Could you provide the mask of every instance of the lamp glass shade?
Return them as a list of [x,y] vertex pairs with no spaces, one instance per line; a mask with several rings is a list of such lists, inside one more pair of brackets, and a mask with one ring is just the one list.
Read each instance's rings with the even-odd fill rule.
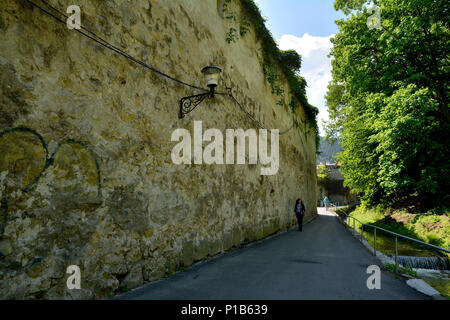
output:
[[220,74],[222,70],[220,67],[214,66],[208,66],[202,69],[202,73],[204,74],[206,82],[208,87],[217,87],[220,75]]

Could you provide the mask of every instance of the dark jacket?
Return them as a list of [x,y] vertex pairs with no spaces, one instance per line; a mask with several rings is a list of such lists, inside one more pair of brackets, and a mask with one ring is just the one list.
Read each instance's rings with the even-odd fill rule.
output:
[[[304,215],[306,210],[303,201],[301,204],[301,210],[300,214],[302,215]],[[297,211],[297,204],[295,204],[294,208],[294,212],[297,214],[299,214]]]

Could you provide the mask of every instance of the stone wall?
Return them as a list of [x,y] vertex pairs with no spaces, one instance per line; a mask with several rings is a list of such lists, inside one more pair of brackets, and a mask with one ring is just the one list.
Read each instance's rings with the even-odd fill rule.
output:
[[[0,4],[0,190],[1,194],[0,227],[0,298],[55,299],[101,298],[172,274],[182,267],[242,244],[262,238],[294,225],[293,205],[296,198],[302,197],[307,205],[307,220],[316,214],[315,138],[313,130],[307,126],[304,111],[300,107],[293,115],[287,104],[290,97],[286,93],[284,106],[276,105],[280,97],[273,94],[263,72],[261,48],[251,27],[248,35],[228,44],[225,35],[235,22],[221,17],[221,1],[205,0],[130,0],[126,1],[54,0],[49,2],[64,13],[70,4],[81,6],[82,24],[133,56],[178,79],[204,88],[201,68],[212,64],[224,68],[218,90],[225,91],[228,86],[245,109],[269,129],[288,129],[295,118],[297,125],[280,137],[280,167],[277,175],[265,176],[260,175],[260,165],[176,165],[172,163],[171,152],[176,143],[171,141],[172,132],[179,127],[193,132],[193,120],[203,121],[203,128],[232,129],[256,128],[231,99],[221,95],[206,101],[182,120],[178,119],[178,101],[182,97],[200,92],[166,79],[102,47],[63,25],[23,0],[3,0]],[[66,269],[70,264],[81,267],[81,290],[68,290]],[[239,1],[233,1],[234,10],[240,11]],[[281,84],[288,93],[287,81]]]

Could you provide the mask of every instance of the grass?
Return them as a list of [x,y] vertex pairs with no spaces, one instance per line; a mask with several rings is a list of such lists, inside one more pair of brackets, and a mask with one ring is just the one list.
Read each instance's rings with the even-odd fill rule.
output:
[[[342,218],[349,214],[364,223],[379,226],[379,227],[448,249],[450,240],[449,210],[432,210],[426,213],[412,214],[404,210],[399,210],[385,209],[381,207],[368,208],[363,205],[355,208],[346,207],[337,209],[336,213]],[[398,251],[400,255],[421,256],[435,256],[437,252],[408,241],[404,241],[398,240]],[[425,277],[419,276],[446,298],[450,299],[450,280],[437,277]],[[378,230],[377,233],[377,249],[386,254],[394,254],[394,242],[393,237]],[[362,232],[372,247],[373,245],[373,227]],[[417,273],[410,268],[399,267],[399,273],[406,274],[414,277],[418,277]],[[385,264],[383,269],[395,274],[395,264]],[[356,224],[356,229],[361,233],[361,226]]]
[[[355,208],[344,207],[335,212],[342,217],[347,214],[357,219],[365,224],[370,224],[412,238],[448,249],[450,249],[450,210],[437,210],[415,214],[409,213],[405,210],[393,210],[389,208],[385,209],[380,206],[371,208],[362,205]],[[421,245],[405,240],[398,238],[398,251],[400,255],[427,256],[435,256],[437,252]],[[394,254],[394,237],[377,229],[377,248],[384,253],[390,254]],[[373,228],[365,228],[363,234],[373,247]],[[362,229],[360,223],[356,222],[355,225],[357,231],[361,233]],[[352,227],[354,222],[349,220]]]
[[[401,274],[407,274],[414,277],[417,277],[417,272],[416,272],[411,268],[408,267],[408,268],[399,267],[397,271]],[[395,274],[395,264],[385,264],[383,267],[383,269]]]
[[450,299],[450,281],[447,277],[447,279],[443,279],[439,277],[434,277],[430,276],[420,275],[419,277],[421,278],[440,293],[440,294],[448,299]]

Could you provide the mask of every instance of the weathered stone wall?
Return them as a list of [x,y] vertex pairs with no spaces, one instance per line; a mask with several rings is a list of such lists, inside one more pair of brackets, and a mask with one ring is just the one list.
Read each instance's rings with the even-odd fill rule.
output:
[[[220,17],[220,0],[130,0],[126,1],[56,0],[48,2],[64,12],[69,5],[76,4],[81,7],[83,24],[123,50],[164,72],[189,83],[204,87],[201,68],[213,64],[223,68],[219,91],[232,86],[233,93],[246,109],[267,127],[282,130],[290,127],[294,118],[301,124],[280,137],[280,168],[275,176],[260,176],[260,165],[173,165],[170,152],[177,142],[171,142],[171,133],[179,127],[193,132],[193,120],[203,121],[203,128],[232,129],[256,128],[229,98],[222,96],[206,101],[182,120],[178,119],[178,99],[198,92],[161,77],[102,47],[46,15],[23,0],[3,0],[0,4],[0,185],[1,199],[0,222],[0,298],[98,298],[172,274],[179,268],[247,242],[257,240],[294,224],[293,203],[300,195],[306,203],[308,219],[316,214],[315,140],[313,130],[307,127],[302,107],[293,116],[288,107],[275,104],[280,98],[272,93],[263,73],[261,47],[252,31],[234,43],[226,43],[226,33],[234,22]],[[81,290],[68,290],[66,268],[70,265],[80,265],[82,275]],[[286,93],[289,86],[283,81]]]

